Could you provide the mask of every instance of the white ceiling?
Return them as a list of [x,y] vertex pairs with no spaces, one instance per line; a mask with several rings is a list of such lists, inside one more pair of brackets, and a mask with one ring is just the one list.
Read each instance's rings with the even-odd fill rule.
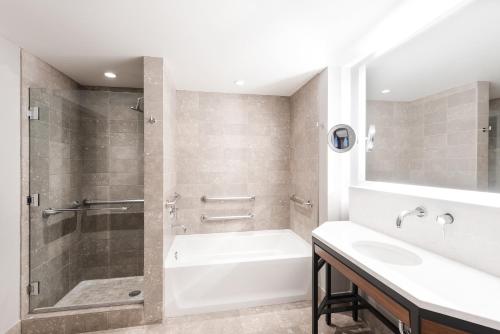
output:
[[[490,81],[490,98],[500,98],[500,26],[499,22],[500,8],[500,0],[477,0],[450,16],[402,46],[376,59],[367,65],[367,95],[369,99],[400,101],[410,101],[451,88],[475,81]],[[391,89],[391,94],[380,94],[383,89]]]
[[[172,72],[177,89],[281,95],[290,95],[315,74],[332,62],[341,51],[363,35],[392,9],[405,0],[167,0],[83,0],[79,1],[57,0],[0,0],[0,34],[36,55],[84,85],[104,85],[142,87],[141,56],[164,56]],[[119,77],[113,81],[105,80],[102,73],[108,70],[115,71]],[[246,85],[240,88],[232,83],[238,79],[246,80]]]

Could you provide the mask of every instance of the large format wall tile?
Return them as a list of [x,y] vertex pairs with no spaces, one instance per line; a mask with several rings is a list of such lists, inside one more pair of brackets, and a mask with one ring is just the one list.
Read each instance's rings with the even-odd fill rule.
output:
[[[80,144],[83,150],[82,185],[82,198],[101,200],[141,199],[144,195],[143,151],[144,133],[143,113],[130,109],[144,93],[140,90],[130,90],[92,87],[81,89],[81,104],[80,109],[83,126],[81,131]],[[79,247],[84,250],[80,252],[83,270],[81,276],[81,280],[143,275],[143,240],[144,236],[143,215],[143,204],[132,204],[125,213],[89,212],[82,216],[82,236]]]
[[144,57],[144,97],[145,119],[154,118],[157,122],[147,122],[144,128],[144,246],[144,320],[149,323],[160,322],[163,317],[163,234],[164,186],[163,179],[164,175],[163,166],[164,155],[163,150],[164,75],[163,58]]
[[318,163],[319,159],[318,126],[321,108],[327,105],[321,98],[323,91],[327,89],[323,84],[322,75],[326,75],[326,71],[317,75],[297,91],[291,98],[291,129],[290,140],[291,138],[290,159],[291,183],[290,193],[306,200],[310,200],[313,204],[312,209],[304,208],[292,202],[290,206],[290,225],[292,229],[304,239],[310,243],[312,230],[318,226],[319,187],[318,189],[319,175],[319,168]]
[[[27,110],[29,105],[38,106],[40,119],[29,121],[23,116],[23,140],[22,163],[30,169],[23,168],[22,194],[35,193],[40,194],[40,207],[23,207],[22,216],[22,239],[23,255],[22,286],[28,285],[29,279],[41,282],[40,295],[31,297],[31,308],[52,306],[76,284],[80,268],[76,250],[79,238],[78,227],[79,215],[66,213],[48,218],[42,218],[42,210],[51,207],[70,207],[73,201],[78,200],[82,185],[79,178],[81,157],[79,148],[71,144],[77,142],[80,135],[80,125],[78,84],[35,57],[23,51],[22,56],[22,111]],[[22,299],[23,314],[28,312],[28,299]],[[29,151],[24,143],[29,143]],[[27,209],[31,218],[30,225]]]
[[366,175],[368,180],[405,183],[445,187],[472,189],[488,189],[488,135],[477,130],[488,126],[489,102],[489,84],[485,82],[476,82],[457,87],[409,102],[375,101],[367,101],[367,125],[376,125],[377,132],[375,149],[367,154],[366,165]]
[[[28,103],[40,109],[40,120],[27,121],[23,116],[23,147],[22,151],[23,173],[23,193],[40,193],[40,207],[29,207],[31,223],[28,219],[27,207],[22,210],[22,284],[27,286],[29,279],[40,282],[40,295],[31,297],[31,308],[52,307],[77,284],[84,279],[143,275],[143,205],[132,205],[127,213],[113,214],[109,212],[63,213],[49,217],[42,217],[42,211],[50,207],[57,208],[71,207],[74,201],[81,201],[85,198],[96,199],[121,199],[125,196],[132,198],[143,198],[143,114],[129,109],[143,93],[139,90],[127,91],[123,89],[95,88],[84,89],[75,82],[37,58],[23,51],[22,56],[22,111],[28,110]],[[22,316],[28,314],[28,298],[22,299]]]
[[[289,228],[289,201],[288,197],[290,182],[289,162],[290,102],[288,97],[247,95],[177,91],[176,97],[175,176],[178,192],[183,196],[179,202],[178,223],[188,226],[188,233],[203,233],[288,228]],[[199,199],[204,196],[217,196],[257,195],[255,202],[221,203],[214,202],[204,203]],[[244,215],[250,212],[255,214],[255,219],[239,221],[200,223],[201,214],[212,215]]]

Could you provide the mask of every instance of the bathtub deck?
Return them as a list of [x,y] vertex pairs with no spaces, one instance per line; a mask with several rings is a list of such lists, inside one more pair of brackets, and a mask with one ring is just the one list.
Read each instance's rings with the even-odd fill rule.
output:
[[[239,310],[207,314],[203,314],[164,319],[163,324],[120,329],[93,333],[106,334],[311,334],[311,313],[310,302],[298,302],[294,303],[251,308]],[[332,314],[333,323],[338,327],[327,327],[324,321],[320,322],[320,334],[369,334],[373,333],[363,322],[353,322],[349,315]]]

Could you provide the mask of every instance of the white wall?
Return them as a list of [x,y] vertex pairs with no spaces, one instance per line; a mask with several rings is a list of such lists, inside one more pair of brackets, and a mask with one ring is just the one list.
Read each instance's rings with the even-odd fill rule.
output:
[[0,143],[0,156],[3,160],[0,164],[0,248],[0,265],[1,269],[0,282],[0,333],[4,333],[19,321],[20,303],[20,291],[19,287],[20,281],[20,115],[19,111],[20,105],[20,49],[0,36]]
[[[367,187],[350,187],[350,219],[355,222],[407,242],[488,273],[500,277],[500,267],[497,262],[500,252],[500,206],[498,202],[493,205],[487,205],[488,197],[495,194],[478,193],[470,191],[450,190],[425,187],[383,184],[376,182],[371,189]],[[396,228],[396,217],[401,211],[412,209],[418,206],[424,206],[428,213],[424,218],[409,217],[404,221],[401,229]],[[451,213],[455,219],[452,225],[445,226],[444,236],[442,226],[436,222],[436,217],[445,213]],[[466,202],[472,197],[482,197],[486,199],[480,203]],[[410,193],[405,193],[404,188],[417,188],[418,196]],[[462,200],[458,200],[446,192],[455,192]],[[443,196],[435,196],[441,192]]]

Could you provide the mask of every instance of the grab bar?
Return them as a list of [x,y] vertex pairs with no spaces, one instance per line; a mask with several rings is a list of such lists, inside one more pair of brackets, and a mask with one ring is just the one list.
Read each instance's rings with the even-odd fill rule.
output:
[[209,197],[204,195],[204,196],[201,197],[201,201],[205,202],[212,201],[254,201],[256,197],[255,195],[246,196],[242,196],[222,197]]
[[135,199],[115,200],[94,200],[84,199],[83,202],[84,205],[94,205],[113,204],[119,204],[138,203],[144,203],[144,199]]
[[211,216],[201,215],[200,219],[203,224],[203,222],[218,221],[240,220],[251,219],[255,217],[256,216],[252,213],[247,214],[249,215],[225,216]]
[[173,198],[170,200],[168,201],[167,199],[166,206],[169,207],[174,207],[176,205],[177,199],[178,201],[181,197],[181,195],[176,192],[175,191]]
[[294,194],[290,196],[290,200],[296,203],[301,206],[305,207],[306,208],[312,208],[313,205],[309,200],[305,201],[305,200],[298,197]]
[[128,210],[128,207],[113,207],[111,208],[51,208],[47,209],[42,212],[43,217],[47,217],[58,214],[58,213],[67,212],[91,211],[103,210],[112,211],[124,211]]

